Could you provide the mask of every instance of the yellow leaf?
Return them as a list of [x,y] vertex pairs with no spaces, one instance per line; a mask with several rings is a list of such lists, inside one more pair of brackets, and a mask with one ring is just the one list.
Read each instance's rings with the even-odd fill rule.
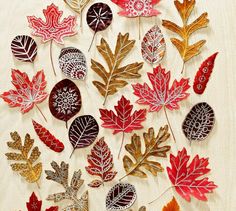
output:
[[29,134],[26,134],[24,144],[23,146],[19,133],[15,132],[10,134],[13,141],[14,142],[7,142],[7,145],[11,148],[15,150],[19,150],[20,152],[18,153],[12,152],[4,154],[6,155],[8,160],[21,161],[16,163],[11,164],[12,170],[15,171],[19,172],[20,175],[25,178],[27,182],[32,183],[37,182],[39,179],[41,175],[42,171],[42,164],[41,162],[36,164],[37,165],[33,165],[35,161],[39,158],[40,154],[41,154],[38,148],[39,147],[34,147],[31,152],[29,155],[29,153],[33,145],[34,141],[35,140],[31,139]]
[[139,63],[137,62],[121,67],[120,66],[122,62],[134,46],[135,42],[134,40],[129,40],[129,35],[127,32],[124,36],[120,33],[118,34],[115,50],[114,54],[111,50],[107,42],[102,38],[100,45],[96,47],[100,53],[107,63],[108,72],[103,65],[96,61],[92,59],[91,61],[92,65],[91,68],[100,76],[103,81],[103,83],[99,81],[93,81],[94,87],[95,85],[101,95],[105,98],[104,103],[105,104],[107,97],[114,94],[118,91],[118,88],[122,88],[128,84],[124,79],[132,79],[142,77],[138,72],[143,66],[143,62]]
[[162,211],[180,211],[180,208],[174,196],[173,199],[164,207],[163,207]]
[[175,0],[174,2],[179,14],[181,17],[183,24],[182,28],[176,24],[172,22],[164,19],[162,25],[166,28],[178,34],[182,39],[183,40],[180,40],[173,38],[171,40],[178,50],[183,60],[183,64],[189,60],[200,53],[200,48],[204,45],[206,41],[204,40],[198,41],[197,43],[191,44],[189,43],[189,39],[191,35],[199,29],[207,27],[209,21],[207,18],[208,14],[204,13],[198,18],[190,24],[188,24],[188,19],[194,8],[195,4],[195,0],[183,0],[183,4],[179,0]]

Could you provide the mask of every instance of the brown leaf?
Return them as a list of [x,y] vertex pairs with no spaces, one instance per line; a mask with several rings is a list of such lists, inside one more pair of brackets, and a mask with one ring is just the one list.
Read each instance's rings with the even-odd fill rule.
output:
[[[8,147],[9,147],[15,150],[19,150],[21,152],[19,153],[12,152],[4,154],[6,155],[8,160],[21,161],[16,163],[11,164],[12,170],[15,171],[19,172],[20,175],[25,178],[27,182],[32,183],[37,182],[39,179],[41,175],[42,169],[42,163],[40,162],[35,165],[34,164],[34,163],[39,157],[41,153],[38,148],[39,147],[35,147],[32,149],[34,143],[34,139],[31,139],[29,134],[26,134],[24,144],[23,144],[19,135],[17,132],[13,132],[15,133],[10,133],[13,142],[7,142]],[[31,153],[29,155],[29,153],[31,149]]]
[[114,54],[111,50],[107,42],[102,38],[100,45],[96,47],[105,60],[107,64],[109,70],[107,72],[103,65],[96,61],[92,59],[91,61],[92,65],[91,67],[102,79],[104,83],[97,81],[93,81],[93,83],[97,88],[100,93],[105,99],[104,104],[105,104],[107,97],[116,93],[118,88],[122,88],[128,84],[124,79],[132,79],[142,77],[138,72],[143,67],[143,62],[139,63],[137,62],[120,67],[121,63],[123,60],[133,48],[136,40],[129,40],[129,32],[124,35],[120,33],[118,34],[117,41],[115,50]]
[[[162,143],[166,142],[170,135],[168,132],[168,128],[167,124],[165,127],[159,129],[159,133],[155,138],[154,130],[153,128],[149,128],[148,133],[144,133],[143,135],[145,144],[145,151],[143,154],[141,150],[141,145],[140,136],[134,134],[131,139],[131,144],[126,144],[125,148],[132,156],[135,160],[135,164],[131,159],[131,158],[126,155],[124,156],[123,161],[123,165],[127,174],[127,175],[131,175],[136,176],[142,178],[146,178],[147,176],[145,172],[141,169],[143,168],[150,172],[155,176],[157,176],[157,172],[161,172],[164,170],[160,163],[155,161],[150,161],[148,158],[152,156],[155,157],[167,157],[166,153],[170,150],[171,146],[165,146],[159,147]],[[125,176],[121,178],[122,180]]]
[[182,40],[177,39],[172,37],[171,41],[175,46],[178,50],[182,58],[184,63],[191,59],[193,57],[199,54],[200,52],[201,47],[205,44],[206,40],[201,40],[193,44],[189,43],[190,36],[199,29],[207,27],[209,21],[207,18],[208,14],[204,13],[198,18],[190,24],[188,24],[188,19],[194,8],[195,4],[195,0],[183,0],[183,4],[177,0],[174,1],[177,10],[182,19],[183,25],[182,27],[179,26],[172,22],[164,19],[162,25],[166,28],[178,34],[182,39]]
[[[138,211],[147,211],[146,207],[144,206],[143,206],[139,208]],[[134,211],[132,209],[128,211]]]
[[180,208],[174,196],[173,198],[167,205],[163,207],[162,211],[180,211]]

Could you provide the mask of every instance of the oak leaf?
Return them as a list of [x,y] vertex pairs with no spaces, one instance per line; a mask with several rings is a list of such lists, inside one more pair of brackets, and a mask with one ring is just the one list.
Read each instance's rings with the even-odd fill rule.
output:
[[163,207],[162,211],[180,211],[180,208],[174,196],[173,198],[167,205]]
[[143,62],[139,63],[137,62],[120,67],[123,60],[128,54],[134,46],[135,40],[129,40],[129,35],[127,32],[124,36],[119,32],[114,54],[111,50],[107,42],[102,38],[101,43],[97,48],[98,50],[105,60],[108,66],[108,72],[104,66],[95,60],[91,59],[92,66],[91,67],[102,79],[104,83],[97,81],[93,81],[93,83],[97,88],[101,95],[105,98],[104,103],[105,104],[107,97],[116,93],[118,88],[122,88],[128,84],[124,79],[132,79],[142,77],[138,72],[143,67]]
[[175,46],[178,50],[183,60],[183,68],[185,63],[186,62],[192,58],[200,53],[200,50],[202,46],[206,43],[206,40],[201,40],[193,44],[189,43],[190,36],[199,29],[207,27],[209,20],[207,19],[208,13],[204,13],[194,21],[190,24],[188,24],[188,20],[194,8],[195,4],[195,0],[185,0],[181,3],[180,1],[176,0],[174,2],[174,3],[177,10],[182,19],[183,25],[182,27],[172,22],[164,19],[162,25],[166,28],[179,35],[182,39],[182,40],[176,39],[178,38],[172,38],[171,41]]
[[[35,147],[32,149],[34,142],[34,140],[30,138],[30,134],[26,134],[25,139],[23,144],[19,135],[17,132],[12,132],[14,133],[10,133],[13,142],[7,142],[8,147],[9,147],[15,150],[19,150],[21,152],[19,153],[11,152],[4,154],[6,155],[8,160],[18,161],[20,161],[15,163],[11,164],[12,170],[18,172],[23,177],[24,177],[27,182],[32,183],[37,183],[38,186],[38,181],[41,175],[42,169],[42,163],[40,162],[35,165],[34,164],[35,162],[39,157],[41,153],[38,148],[39,147]],[[31,154],[30,152],[31,149]]]
[[145,144],[145,150],[143,154],[141,149],[142,147],[141,143],[140,136],[134,134],[131,139],[131,144],[126,144],[125,148],[132,156],[135,160],[135,162],[133,162],[131,158],[129,156],[125,155],[123,159],[123,165],[125,170],[127,174],[123,177],[121,179],[129,175],[136,176],[142,178],[146,178],[147,174],[144,172],[142,168],[144,168],[155,176],[157,176],[157,173],[160,172],[164,171],[164,169],[159,162],[149,160],[150,157],[167,157],[167,153],[170,149],[171,147],[167,145],[163,146],[159,146],[162,144],[167,141],[170,135],[168,132],[168,127],[167,125],[165,126],[160,128],[158,133],[156,137],[155,138],[154,130],[153,128],[149,128],[148,132],[143,134],[143,136]]

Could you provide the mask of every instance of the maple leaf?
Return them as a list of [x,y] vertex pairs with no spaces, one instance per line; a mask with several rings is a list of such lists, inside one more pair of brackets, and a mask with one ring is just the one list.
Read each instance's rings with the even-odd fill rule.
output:
[[179,82],[175,80],[169,89],[170,77],[171,76],[170,71],[166,72],[164,68],[160,65],[153,69],[153,73],[147,73],[149,79],[154,89],[151,89],[147,83],[142,84],[144,85],[138,84],[132,85],[134,90],[134,94],[140,98],[136,101],[138,104],[149,105],[149,112],[160,111],[164,107],[165,114],[170,128],[174,139],[175,139],[172,129],[170,125],[166,110],[166,108],[170,110],[176,110],[180,108],[178,104],[181,101],[187,98],[190,94],[185,92],[190,88],[189,83],[189,79],[182,78]]
[[119,101],[118,100],[118,105],[114,107],[116,111],[117,115],[111,110],[103,109],[99,109],[101,115],[100,119],[103,120],[102,126],[105,128],[114,129],[113,134],[115,134],[120,132],[124,133],[122,135],[122,141],[120,149],[118,156],[119,157],[124,140],[124,134],[132,132],[133,130],[137,130],[142,128],[144,127],[140,124],[146,119],[146,109],[135,110],[133,114],[131,114],[133,107],[133,105],[131,105],[129,100],[127,100],[123,95]]
[[[208,178],[206,177],[202,178],[204,175],[210,172],[210,169],[206,167],[209,165],[208,158],[199,158],[199,155],[196,155],[193,159],[191,163],[187,166],[190,156],[188,156],[185,147],[183,150],[178,152],[177,156],[170,154],[170,159],[171,167],[167,167],[168,176],[178,194],[188,201],[192,200],[190,197],[191,195],[198,199],[203,201],[207,201],[206,193],[212,193],[217,186],[212,181],[208,181]],[[198,179],[200,176],[202,179]]]
[[145,17],[156,16],[161,13],[157,10],[152,8],[154,7],[153,6],[160,2],[160,0],[150,0],[152,1],[146,0],[112,0],[112,2],[116,4],[123,9],[122,11],[118,13],[119,15],[129,17],[138,17],[143,16]]
[[113,180],[117,173],[116,171],[112,171],[113,165],[113,157],[110,150],[103,137],[96,143],[91,151],[91,155],[88,155],[87,159],[90,165],[86,167],[86,169],[89,174],[98,176],[102,179],[100,180],[94,180],[90,183],[89,184],[90,187],[98,187],[106,182]]
[[60,21],[60,19],[63,13],[63,11],[59,11],[57,5],[56,7],[53,3],[45,9],[43,11],[46,21],[45,23],[41,18],[37,18],[34,16],[28,16],[27,18],[30,25],[29,26],[34,29],[33,34],[32,32],[33,35],[42,37],[44,43],[50,40],[54,40],[56,42],[60,44],[64,44],[63,38],[68,36],[72,36],[76,34],[77,33],[74,29],[76,25],[76,17],[74,16],[70,16]]
[[43,70],[37,72],[35,76],[33,77],[32,81],[30,81],[28,76],[25,72],[21,72],[18,70],[14,70],[13,68],[11,78],[12,76],[12,84],[15,86],[16,90],[12,90],[5,92],[2,94],[0,96],[4,101],[8,103],[10,107],[20,107],[21,111],[23,114],[31,110],[34,106],[34,105],[39,109],[37,105],[36,104],[40,103],[46,99],[48,95],[44,90],[46,87],[47,82],[45,80],[45,76]]
[[174,196],[173,198],[167,205],[163,207],[162,211],[180,211],[180,208]]
[[29,200],[30,201],[26,203],[28,211],[41,211],[42,202],[43,201],[39,200],[38,199],[34,192],[33,192],[30,197]]

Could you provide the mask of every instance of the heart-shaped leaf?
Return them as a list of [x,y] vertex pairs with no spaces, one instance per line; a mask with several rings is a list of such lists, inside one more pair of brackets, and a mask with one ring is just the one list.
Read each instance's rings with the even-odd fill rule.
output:
[[111,188],[106,197],[106,209],[109,210],[123,210],[127,209],[132,206],[135,201],[137,197],[135,188],[133,185],[126,183],[119,183],[117,184]]
[[62,48],[59,58],[59,64],[60,68],[65,75],[73,79],[80,79],[84,80],[87,72],[87,68],[85,55],[78,49],[73,47]]
[[37,54],[37,45],[33,38],[29,37],[31,36],[23,35],[18,35],[12,40],[11,47],[12,52],[16,59],[17,59],[24,62],[33,62]]
[[89,115],[85,115],[83,116],[77,117],[72,123],[69,130],[69,139],[74,149],[73,150],[70,156],[71,157],[75,149],[80,148],[84,148],[89,146],[94,142],[97,137],[99,131],[99,127],[97,122],[95,118],[93,116]]
[[49,97],[49,107],[51,112],[54,117],[58,119],[66,122],[66,126],[67,128],[67,123],[69,119],[70,119],[80,111],[81,107],[81,97],[80,92],[78,88],[75,83],[68,79],[64,79],[57,83],[52,90]]

